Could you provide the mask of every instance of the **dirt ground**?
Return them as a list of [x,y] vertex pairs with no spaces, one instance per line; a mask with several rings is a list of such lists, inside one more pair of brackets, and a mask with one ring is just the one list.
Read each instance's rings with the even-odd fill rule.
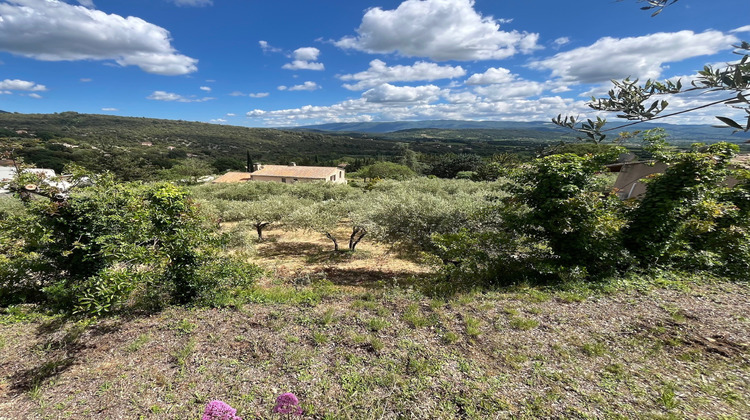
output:
[[0,419],[199,419],[206,402],[217,399],[230,403],[245,420],[271,418],[275,399],[281,393],[294,392],[305,410],[302,418],[331,419],[642,418],[750,418],[750,284],[674,278],[615,284],[606,289],[544,289],[521,287],[461,294],[447,298],[430,297],[410,285],[409,279],[427,275],[434,269],[365,240],[356,254],[330,252],[332,244],[321,236],[270,230],[267,241],[255,246],[253,260],[270,271],[259,286],[240,296],[242,303],[221,309],[172,307],[160,312],[83,321],[36,313],[33,307],[0,308]]

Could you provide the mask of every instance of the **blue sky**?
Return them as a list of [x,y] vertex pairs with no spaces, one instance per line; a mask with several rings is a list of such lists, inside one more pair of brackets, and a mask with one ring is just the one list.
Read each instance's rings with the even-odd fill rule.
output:
[[[559,113],[592,116],[584,105],[589,96],[606,93],[609,79],[681,77],[685,83],[706,63],[721,64],[737,58],[730,45],[750,38],[750,0],[681,0],[653,18],[634,0],[529,0],[523,1],[477,0],[334,1],[328,0],[112,0],[0,0],[0,109],[25,113],[77,112],[175,119],[250,126],[288,126],[335,122],[444,119],[545,121]],[[688,114],[664,122],[678,123],[714,123],[713,115],[733,115],[730,109],[719,108]],[[699,103],[707,97],[682,96],[669,99],[674,110]]]

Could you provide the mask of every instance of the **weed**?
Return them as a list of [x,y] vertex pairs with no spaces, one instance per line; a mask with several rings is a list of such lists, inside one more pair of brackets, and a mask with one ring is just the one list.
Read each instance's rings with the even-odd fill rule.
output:
[[582,302],[586,300],[587,296],[584,292],[574,291],[564,291],[556,294],[558,299],[565,303],[573,303]]
[[532,306],[527,309],[527,311],[531,314],[533,314],[537,315],[543,313],[543,309],[537,306]]
[[421,314],[418,304],[414,303],[408,306],[405,311],[402,317],[403,320],[408,323],[415,328],[420,328],[429,325],[429,319]]
[[112,385],[112,383],[108,381],[106,381],[100,385],[98,389],[97,395],[101,396],[111,389]]
[[527,289],[522,297],[522,298],[528,302],[536,303],[540,303],[547,302],[550,298],[550,294],[536,289]]
[[371,336],[369,340],[369,342],[373,349],[377,352],[381,351],[384,348],[384,344],[382,340],[377,337],[373,336]]
[[467,315],[464,318],[465,326],[466,330],[466,334],[472,337],[476,337],[480,335],[481,331],[480,327],[482,322],[478,319]]
[[329,340],[328,336],[324,333],[318,331],[314,331],[312,334],[312,338],[315,344],[318,345],[322,345],[326,344]]
[[432,310],[436,310],[444,307],[445,305],[445,301],[441,299],[434,299],[430,300],[429,305]]
[[178,333],[180,335],[187,335],[193,332],[193,331],[196,327],[196,325],[192,323],[187,320],[184,319],[178,322],[177,322],[174,328]]
[[316,322],[320,325],[325,326],[332,324],[334,322],[335,318],[334,319],[335,309],[333,308],[327,308],[321,315]]
[[135,353],[141,348],[148,342],[150,341],[150,335],[146,333],[143,333],[136,338],[133,342],[129,344],[124,348],[127,353]]
[[519,314],[519,311],[516,309],[512,307],[504,307],[503,310],[504,313],[511,316],[515,316]]
[[451,344],[456,343],[459,339],[459,335],[451,331],[448,331],[443,334],[443,338],[446,343]]
[[368,327],[371,331],[375,332],[378,332],[390,326],[390,324],[386,319],[378,317],[373,317],[375,318],[371,318],[368,322]]
[[510,321],[510,326],[515,329],[520,330],[527,331],[525,330],[530,330],[539,326],[539,322],[533,319],[527,318],[517,317],[513,317]]
[[600,341],[595,341],[597,342],[586,343],[580,347],[584,354],[591,357],[598,356],[603,356],[607,351],[606,344]]
[[186,364],[187,360],[195,349],[196,342],[192,338],[183,346],[174,352],[172,355],[175,360],[175,364],[182,369]]
[[657,401],[667,410],[671,410],[677,407],[678,403],[675,392],[674,385],[670,383],[665,383],[662,387],[657,397]]

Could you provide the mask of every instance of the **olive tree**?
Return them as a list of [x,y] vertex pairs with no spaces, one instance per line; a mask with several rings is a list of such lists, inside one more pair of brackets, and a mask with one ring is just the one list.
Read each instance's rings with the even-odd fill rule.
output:
[[[740,59],[736,62],[721,66],[706,65],[689,85],[683,85],[680,80],[675,81],[669,80],[662,81],[648,80],[644,83],[627,78],[621,81],[613,80],[613,86],[606,96],[601,98],[592,97],[587,106],[597,111],[617,113],[617,117],[631,122],[611,128],[605,128],[607,120],[599,117],[595,119],[581,119],[577,117],[559,115],[551,121],[558,125],[577,131],[587,140],[598,143],[604,140],[609,132],[616,132],[620,129],[648,121],[653,121],[691,112],[711,106],[722,104],[747,112],[747,122],[738,122],[729,117],[716,116],[723,126],[746,132],[750,130],[750,100],[747,95],[750,91],[750,43],[744,41],[733,46]],[[694,107],[670,113],[666,111],[669,104],[666,98],[670,95],[682,94],[687,92],[718,92],[725,95],[719,98],[707,100]],[[652,16],[659,14],[666,7],[679,0],[642,0],[646,5],[641,9],[655,11]]]
[[226,200],[215,200],[213,204],[218,208],[221,222],[245,222],[251,224],[255,229],[259,240],[264,241],[263,232],[268,226],[278,223],[298,207],[309,204],[309,200],[304,200],[293,197],[289,195],[278,195],[252,201]]

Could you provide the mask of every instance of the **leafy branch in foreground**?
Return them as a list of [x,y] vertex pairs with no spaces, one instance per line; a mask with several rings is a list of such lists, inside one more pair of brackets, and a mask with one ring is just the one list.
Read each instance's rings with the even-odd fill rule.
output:
[[[734,53],[743,56],[738,62],[729,64],[721,69],[706,65],[688,87],[684,86],[679,79],[675,82],[669,80],[661,82],[648,79],[642,86],[635,80],[625,79],[621,81],[612,80],[613,87],[604,98],[592,98],[587,105],[597,111],[616,112],[618,117],[632,122],[605,130],[606,120],[598,116],[596,120],[559,115],[551,120],[554,124],[582,133],[582,138],[598,144],[606,138],[607,133],[644,122],[651,121],[691,112],[711,106],[721,104],[745,111],[748,117],[745,124],[724,116],[715,117],[722,123],[721,127],[730,127],[738,131],[750,132],[750,100],[748,96],[750,89],[750,43],[744,41],[738,45],[732,45],[736,49]],[[713,92],[731,92],[731,96],[725,97],[671,113],[663,113],[670,103],[659,96],[673,95],[692,91]],[[678,0],[641,0],[649,4],[641,9],[658,9],[652,15],[653,17]]]

